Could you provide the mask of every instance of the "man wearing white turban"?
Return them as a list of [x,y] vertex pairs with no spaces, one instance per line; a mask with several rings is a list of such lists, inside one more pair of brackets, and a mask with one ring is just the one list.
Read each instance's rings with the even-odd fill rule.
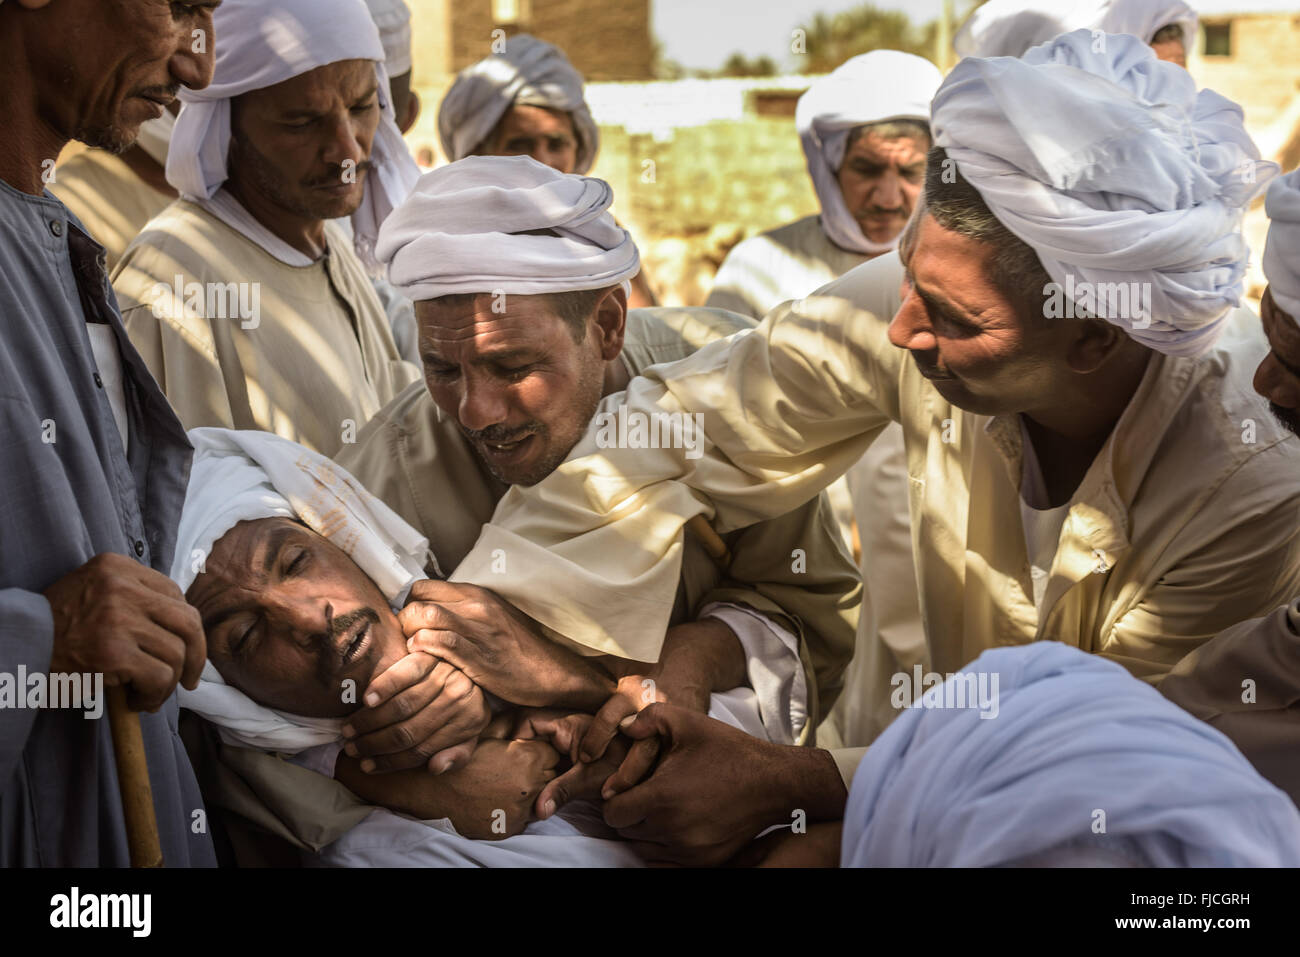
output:
[[[1276,519],[1300,509],[1300,443],[1277,423],[1249,386],[1254,364],[1213,342],[1240,295],[1248,251],[1239,231],[1243,208],[1273,172],[1247,138],[1240,109],[1159,59],[1137,38],[1076,31],[1015,58],[965,59],[947,76],[934,101],[924,209],[905,238],[906,298],[890,297],[877,272],[890,264],[870,261],[808,299],[775,309],[758,328],[630,382],[621,412],[700,413],[708,442],[696,459],[670,449],[635,459],[586,438],[544,482],[508,492],[458,574],[481,572],[497,547],[511,549],[511,574],[498,591],[535,619],[580,640],[580,628],[527,598],[555,554],[606,544],[601,579],[579,582],[583,603],[623,616],[596,623],[624,634],[660,623],[644,613],[630,621],[618,592],[634,580],[639,598],[671,588],[682,520],[703,513],[726,531],[797,505],[849,467],[890,420],[902,422],[907,453],[914,551],[927,642],[921,649],[873,648],[869,702],[879,732],[897,715],[890,693],[913,668],[950,674],[990,647],[1053,639],[1112,659],[1156,684],[1192,649],[1241,619],[1267,613],[1300,591],[1300,524]],[[798,807],[838,815],[854,756],[812,755],[762,746],[746,762],[752,771],[713,776],[702,789],[696,761],[714,761],[709,724],[645,711],[624,733],[668,738],[670,754],[649,780],[606,803],[607,820],[663,843],[677,860],[715,860]],[[637,553],[616,550],[622,524],[634,516]],[[564,582],[550,582],[549,606],[563,594]],[[774,792],[771,778],[802,783]]]
[[[518,34],[505,39],[501,49],[461,71],[439,107],[438,131],[444,154],[453,162],[471,155],[502,156],[526,155],[563,173],[587,174],[594,164],[599,146],[599,131],[583,96],[584,80],[558,47],[527,34]],[[644,276],[640,273],[630,279],[629,305],[635,308],[657,304]]]
[[[272,431],[330,455],[351,439],[375,411],[418,376],[418,368],[400,358],[385,312],[371,284],[376,236],[387,213],[404,198],[418,173],[395,126],[378,32],[363,0],[227,0],[214,13],[218,45],[214,84],[200,94],[186,96],[172,136],[166,176],[182,197],[147,226],[114,271],[113,281],[132,340],[187,427],[220,426]],[[349,242],[331,219],[350,216],[354,241]]]
[[[810,294],[861,263],[893,250],[922,190],[926,152],[930,147],[929,104],[943,77],[928,59],[883,49],[854,57],[811,86],[798,102],[796,123],[821,212],[743,241],[730,252],[720,269],[705,305],[760,318],[780,303]],[[864,585],[863,609],[859,622],[858,648],[865,650],[850,663],[846,689],[828,720],[827,734],[846,744],[866,744],[866,717],[854,692],[868,647],[883,630],[894,644],[919,644],[923,638],[911,552],[906,470],[901,429],[892,424],[842,481],[828,490],[843,528],[856,531]]]
[[[740,316],[704,309],[627,309],[625,283],[640,266],[636,246],[608,212],[613,193],[603,180],[559,173],[527,157],[470,157],[423,176],[410,198],[385,224],[378,249],[393,283],[416,302],[427,385],[413,385],[377,415],[339,459],[364,485],[431,539],[441,567],[452,569],[469,550],[509,487],[537,483],[559,464],[587,430],[598,402],[651,365],[685,357],[708,342],[751,328]],[[684,545],[680,570],[670,591],[641,608],[636,587],[625,590],[625,613],[658,619],[659,627],[625,643],[619,630],[585,634],[578,648],[645,663],[642,671],[625,676],[601,719],[603,734],[612,738],[617,721],[652,699],[641,682],[653,680],[657,695],[703,708],[709,690],[726,690],[748,679],[780,740],[806,743],[833,702],[851,652],[860,584],[822,498],[815,495],[785,516],[757,523],[727,539],[731,563],[724,569],[693,536]],[[694,442],[694,423],[679,422],[678,432],[611,419],[604,422],[609,441]],[[605,552],[578,550],[555,561],[547,572],[559,582],[600,575]],[[509,638],[512,618],[500,614],[500,602],[472,591],[501,642]],[[423,583],[416,596],[431,602],[465,598],[457,584]],[[509,547],[486,578],[454,577],[489,588],[515,571]],[[557,603],[555,612],[585,622],[598,612],[581,600]],[[534,580],[533,594],[544,601],[552,585]],[[437,606],[429,604],[429,633],[436,637]],[[487,675],[497,666],[489,661],[474,663]]]
[[[1231,627],[1184,658],[1159,687],[1166,696],[1226,734],[1267,778],[1283,789],[1300,805],[1300,631],[1300,597],[1266,615]],[[1300,322],[1295,317],[1300,316],[1300,171],[1294,171],[1270,184],[1265,207],[1270,220],[1263,265],[1268,282],[1260,312],[1269,350],[1255,370],[1254,387],[1268,400],[1274,417],[1294,434],[1300,435]],[[1278,522],[1300,523],[1300,514],[1278,514]]]
[[989,57],[1000,56],[1020,57],[1031,48],[1065,33],[1081,28],[1107,34],[1126,34],[1135,36],[1151,46],[1159,58],[1186,67],[1186,56],[1197,36],[1198,18],[1194,10],[1181,0],[991,0],[975,9],[953,39],[954,50],[961,56]]
[[[171,574],[204,621],[208,658],[196,689],[186,691],[180,703],[216,728],[221,763],[240,768],[241,787],[224,787],[212,768],[203,768],[212,803],[320,855],[330,865],[635,866],[641,861],[580,802],[592,798],[628,749],[622,742],[600,761],[560,768],[560,758],[615,686],[601,662],[557,647],[529,628],[533,649],[525,683],[478,685],[452,664],[407,648],[402,604],[432,562],[427,540],[330,460],[289,441],[261,432],[200,429],[189,432],[195,451]],[[364,710],[408,715],[410,703],[438,717],[443,737],[471,739],[450,770],[417,768],[379,775],[366,774],[344,740]],[[767,738],[751,689],[738,688],[708,698],[708,713],[736,728]],[[542,813],[549,801],[569,801],[561,814]]]
[[[822,863],[854,867],[1114,866],[1123,867],[1300,867],[1300,814],[1283,793],[1265,781],[1225,736],[1187,714],[1112,663],[1053,641],[1025,647],[991,649],[903,713],[872,747],[853,780],[844,819],[841,853]],[[997,688],[997,718],[992,721],[959,690],[977,683]]]

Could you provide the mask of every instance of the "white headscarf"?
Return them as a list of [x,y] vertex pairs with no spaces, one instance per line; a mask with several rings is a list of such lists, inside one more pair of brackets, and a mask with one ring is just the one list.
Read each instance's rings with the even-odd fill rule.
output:
[[829,74],[813,83],[797,102],[796,122],[810,174],[821,208],[821,226],[829,238],[841,248],[871,256],[892,250],[897,244],[897,237],[886,243],[875,243],[866,237],[848,209],[836,178],[845,154],[850,130],[870,123],[907,119],[928,124],[930,102],[943,78],[937,67],[923,58],[891,50],[878,50],[851,58]]
[[1300,170],[1295,170],[1271,183],[1266,196],[1266,211],[1270,220],[1263,260],[1263,268],[1275,303],[1294,320],[1300,324]]
[[[400,607],[414,581],[425,578],[424,562],[432,562],[427,540],[332,461],[293,442],[266,432],[202,428],[188,432],[195,449],[170,577],[186,592],[218,540],[239,522],[281,516],[299,520],[345,552],[366,573],[395,608]],[[223,738],[233,744],[289,753],[338,740],[343,721],[294,715],[261,705],[225,682],[211,661],[206,662],[196,691],[178,688],[179,703],[219,726]]]
[[378,31],[385,53],[385,69],[390,78],[408,73],[412,70],[410,11],[405,0],[365,0]]
[[183,88],[178,92],[183,105],[174,127],[166,170],[167,181],[184,196],[204,201],[213,196],[227,179],[227,161],[231,135],[231,99],[246,93],[275,85],[328,64],[351,59],[375,60],[382,114],[370,153],[374,168],[367,174],[364,200],[352,217],[355,249],[364,264],[374,268],[373,246],[380,226],[391,209],[405,198],[419,172],[396,126],[379,34],[363,0],[226,0],[213,14],[216,39],[215,68],[212,84],[199,92]]
[[440,105],[438,120],[439,135],[444,153],[452,162],[469,156],[487,137],[510,108],[516,105],[540,106],[569,113],[580,141],[574,173],[586,174],[594,163],[599,144],[599,133],[583,96],[583,79],[557,47],[526,34],[508,37],[502,53],[495,53],[461,71]]
[[[617,225],[608,210],[613,198],[610,185],[596,178],[561,173],[526,156],[502,157],[472,156],[423,175],[405,203],[391,215],[381,231],[376,252],[388,268],[389,281],[411,300],[426,300],[450,294],[503,292],[525,295],[594,289],[617,284],[634,277],[640,268],[638,251],[628,232]],[[552,229],[557,235],[523,235],[526,231]]]
[[1000,56],[1020,57],[1031,48],[1065,33],[1082,28],[1109,34],[1130,34],[1149,44],[1162,27],[1175,23],[1183,27],[1183,42],[1189,53],[1196,36],[1199,20],[1194,10],[1180,0],[991,0],[975,10],[954,37],[953,48],[961,56],[987,57]]
[[[984,867],[1035,859],[1035,864],[1105,855],[1129,859],[1137,867],[1300,866],[1300,814],[1287,795],[1264,779],[1223,734],[1187,713],[1115,663],[1054,641],[1042,640],[1026,646],[987,650],[961,673],[996,685],[996,710],[956,697],[955,679],[927,691],[920,702],[905,710],[868,750],[853,779],[844,820],[841,863],[845,866]],[[1104,832],[1093,831],[1104,820]]]
[[[1054,282],[1074,292],[1075,302],[1124,328],[1135,339],[1167,355],[1199,355],[1212,346],[1230,309],[1240,302],[1249,251],[1240,229],[1245,206],[1277,172],[1276,164],[1264,162],[1244,128],[1240,107],[1209,89],[1199,92],[1187,71],[1156,59],[1150,47],[1134,37],[1107,35],[1097,44],[1091,31],[1079,30],[1030,50],[1023,58],[964,58],[948,75],[933,101],[932,123],[935,139],[1004,225],[1034,249]],[[1109,315],[1122,298],[1096,296],[1097,284],[1133,284],[1148,295],[1150,315]]]

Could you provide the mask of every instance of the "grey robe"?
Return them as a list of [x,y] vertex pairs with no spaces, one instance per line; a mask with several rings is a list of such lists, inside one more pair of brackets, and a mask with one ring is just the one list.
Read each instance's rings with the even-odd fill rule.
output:
[[[169,568],[192,453],[179,422],[129,342],[103,266],[103,253],[57,199],[27,195],[0,181],[0,673],[48,671],[54,623],[42,590],[98,553],[117,551],[165,573]],[[108,720],[86,720],[82,711],[2,708],[0,712],[0,866],[125,866],[129,862]],[[171,867],[216,864],[195,778],[177,732],[177,704],[174,694],[157,714],[140,715],[165,863]],[[131,451],[127,457],[95,364],[86,329],[87,321],[107,322],[113,330],[123,361]]]

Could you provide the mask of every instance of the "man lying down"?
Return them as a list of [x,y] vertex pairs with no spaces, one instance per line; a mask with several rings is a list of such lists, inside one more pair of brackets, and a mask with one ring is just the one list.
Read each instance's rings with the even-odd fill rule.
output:
[[[195,452],[171,575],[202,617],[209,656],[197,691],[182,691],[181,704],[215,725],[226,744],[281,754],[301,767],[338,780],[374,809],[362,809],[357,824],[306,862],[337,866],[536,865],[637,866],[641,860],[604,825],[598,808],[582,799],[599,797],[602,786],[628,754],[627,742],[615,743],[600,762],[569,765],[591,716],[556,709],[520,708],[492,700],[495,715],[465,764],[439,776],[424,769],[367,775],[341,748],[344,719],[360,706],[370,682],[409,654],[397,613],[415,581],[424,579],[429,542],[329,459],[269,433],[208,428],[189,433]],[[740,688],[712,697],[710,715],[758,737],[768,738],[754,691]],[[449,673],[444,692],[454,697],[483,693],[468,678],[443,662]],[[559,795],[560,812],[542,821],[537,811]],[[596,666],[574,653],[573,666],[578,673]]]

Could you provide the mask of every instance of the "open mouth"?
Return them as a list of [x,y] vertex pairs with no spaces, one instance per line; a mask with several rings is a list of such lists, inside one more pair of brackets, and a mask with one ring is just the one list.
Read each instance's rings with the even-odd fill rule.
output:
[[347,667],[354,663],[362,654],[369,643],[371,624],[369,620],[363,618],[350,628],[340,637],[337,647],[340,652],[342,667]]
[[535,435],[531,433],[520,438],[506,442],[496,442],[485,440],[481,440],[482,447],[489,456],[498,461],[507,461],[522,457],[531,446],[530,444]]

